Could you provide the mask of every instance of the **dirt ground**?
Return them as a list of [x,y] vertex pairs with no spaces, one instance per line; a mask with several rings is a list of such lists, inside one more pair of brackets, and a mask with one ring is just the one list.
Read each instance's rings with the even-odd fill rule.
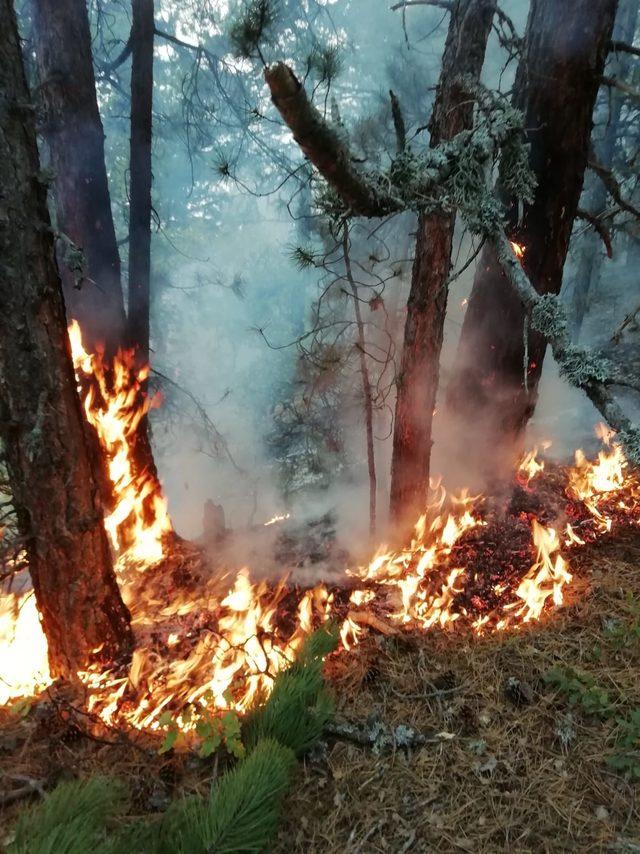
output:
[[[371,636],[351,653],[339,653],[327,663],[327,672],[336,693],[339,719],[362,721],[376,717],[392,727],[403,723],[432,736],[424,747],[378,755],[368,747],[331,739],[302,764],[286,802],[275,852],[479,852],[640,852],[640,811],[636,802],[637,786],[607,764],[620,731],[618,721],[640,706],[640,537],[635,530],[581,549],[571,559],[575,578],[566,608],[523,630],[479,638],[461,630],[389,638]],[[0,710],[0,841],[27,799],[7,800],[7,794],[28,787],[47,789],[61,779],[99,772],[126,776],[132,791],[132,816],[164,809],[172,797],[195,790],[205,794],[217,774],[217,762],[184,755],[160,755],[148,743],[89,738],[63,713],[64,703],[46,698],[20,716]],[[545,682],[545,675],[558,666],[590,674],[595,685],[607,691],[614,713],[605,718],[570,703],[565,694]]]

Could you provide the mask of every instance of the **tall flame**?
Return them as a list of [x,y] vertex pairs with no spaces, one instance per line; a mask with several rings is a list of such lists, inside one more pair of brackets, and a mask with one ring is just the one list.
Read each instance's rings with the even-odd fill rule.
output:
[[137,474],[133,452],[133,441],[141,421],[152,407],[159,404],[159,399],[146,396],[140,391],[149,374],[149,365],[135,369],[133,351],[121,350],[114,359],[111,371],[107,372],[101,353],[88,353],[84,348],[79,324],[74,319],[68,329],[74,367],[83,391],[82,379],[88,380],[83,405],[88,423],[95,429],[104,452],[115,497],[114,510],[105,517],[105,526],[113,547],[122,562],[131,561],[143,567],[156,563],[162,559],[164,551],[163,538],[171,529],[166,503],[152,474],[146,470]]

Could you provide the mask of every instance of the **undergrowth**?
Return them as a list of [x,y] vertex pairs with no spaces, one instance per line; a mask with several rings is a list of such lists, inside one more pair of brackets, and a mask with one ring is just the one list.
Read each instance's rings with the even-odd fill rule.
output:
[[[129,797],[126,785],[115,778],[99,777],[60,784],[39,804],[23,812],[16,825],[12,841],[7,845],[7,854],[189,854],[225,854],[263,851],[276,834],[282,798],[290,785],[296,758],[315,745],[334,709],[322,673],[323,658],[338,646],[336,630],[323,627],[307,638],[291,666],[275,677],[272,693],[264,703],[252,709],[242,724],[233,712],[218,718],[204,710],[185,709],[180,716],[182,722],[194,720],[202,757],[224,745],[237,762],[224,773],[206,798],[193,796],[174,801],[160,818],[127,820]],[[168,731],[161,749],[165,751],[177,744],[176,721],[167,717],[164,722]]]

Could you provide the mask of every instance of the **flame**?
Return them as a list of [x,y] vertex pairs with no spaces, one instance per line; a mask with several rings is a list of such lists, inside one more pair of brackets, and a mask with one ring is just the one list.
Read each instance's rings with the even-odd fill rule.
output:
[[[87,420],[98,433],[117,501],[104,522],[116,556],[121,592],[131,607],[136,646],[128,674],[92,670],[78,674],[87,691],[87,710],[109,725],[157,731],[163,712],[169,710],[186,733],[194,727],[180,712],[189,705],[243,712],[270,692],[275,674],[288,665],[312,629],[330,618],[339,619],[341,644],[346,651],[357,645],[370,627],[393,635],[403,628],[424,630],[464,623],[477,633],[514,628],[541,619],[548,610],[561,606],[572,576],[562,549],[584,545],[592,528],[596,534],[608,531],[620,516],[637,524],[640,490],[612,433],[599,430],[603,447],[594,463],[577,451],[575,466],[567,470],[567,495],[582,511],[580,537],[569,523],[561,540],[557,529],[530,518],[531,543],[524,550],[524,569],[514,577],[489,575],[489,603],[478,608],[469,592],[482,572],[473,565],[482,543],[482,529],[489,524],[482,496],[464,492],[450,496],[439,481],[431,484],[431,499],[417,522],[409,545],[399,549],[380,548],[368,564],[349,570],[354,586],[348,598],[321,585],[300,593],[283,578],[275,587],[265,581],[254,582],[246,568],[230,579],[210,578],[199,581],[196,589],[177,593],[171,584],[163,594],[161,568],[149,569],[162,559],[171,525],[160,487],[150,472],[136,472],[133,443],[138,424],[155,402],[141,392],[149,368],[137,369],[131,352],[121,352],[107,371],[101,354],[87,354],[76,322],[68,329]],[[32,696],[50,683],[46,644],[33,595],[0,596],[0,705],[22,696]],[[522,458],[516,476],[526,487],[545,470],[536,447]],[[277,514],[265,526],[290,518],[289,514]],[[150,570],[146,573],[125,573],[128,566]]]
[[34,595],[30,593],[18,595],[10,593],[0,597],[0,706],[15,698],[32,696],[40,692],[51,683],[48,661],[46,639],[41,626]]
[[172,529],[165,501],[159,490],[156,480],[148,470],[137,473],[133,453],[133,441],[141,421],[158,400],[142,394],[142,387],[149,374],[149,365],[135,369],[133,350],[121,350],[114,359],[111,371],[106,371],[102,353],[88,353],[84,348],[79,324],[74,319],[68,329],[74,368],[79,380],[90,380],[84,393],[83,406],[88,423],[95,429],[105,456],[115,499],[114,510],[105,517],[105,527],[121,566],[131,562],[143,568],[160,561],[164,554],[163,539]]
[[[544,460],[539,460],[538,455],[540,448],[536,445],[532,450],[524,454],[518,465],[517,478],[521,485],[528,487],[530,483],[535,477],[543,472],[545,467]],[[551,442],[545,441],[541,446],[543,450],[547,450],[551,446]]]
[[519,261],[523,261],[525,253],[525,246],[514,241],[509,241],[514,253]]

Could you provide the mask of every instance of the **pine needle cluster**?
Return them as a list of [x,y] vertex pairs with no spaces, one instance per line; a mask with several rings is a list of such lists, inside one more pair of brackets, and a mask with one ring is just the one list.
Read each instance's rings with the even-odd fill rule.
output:
[[41,803],[22,813],[6,854],[182,854],[230,854],[236,852],[260,852],[269,844],[277,830],[282,799],[290,784],[297,757],[314,747],[333,711],[333,704],[325,685],[322,672],[323,658],[338,646],[336,629],[321,628],[307,638],[291,666],[276,677],[271,695],[264,705],[256,708],[248,715],[242,730],[247,756],[224,773],[207,798],[192,796],[175,801],[160,819],[126,822],[128,795],[126,786],[119,780],[101,777],[61,784]]

